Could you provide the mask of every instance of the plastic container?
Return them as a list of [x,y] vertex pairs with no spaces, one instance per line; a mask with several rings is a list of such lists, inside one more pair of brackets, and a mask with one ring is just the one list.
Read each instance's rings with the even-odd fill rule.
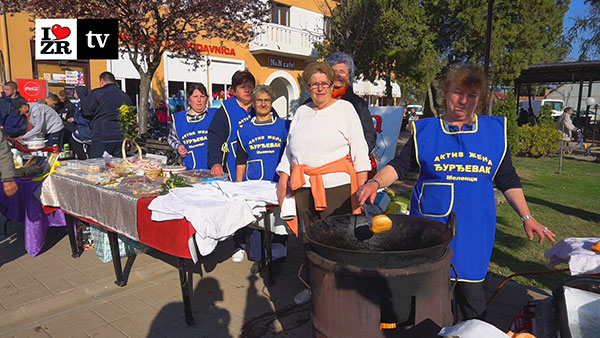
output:
[[209,172],[211,170],[201,169],[199,170],[187,170],[177,174],[182,177],[183,177],[187,184],[191,184],[198,183],[203,181],[220,180],[227,180],[229,174],[224,174],[220,176],[214,176]]
[[175,173],[179,175],[181,173],[186,171],[186,167],[184,166],[167,166],[163,168],[163,176],[168,177],[170,177],[171,173]]
[[106,168],[106,163],[104,159],[91,159],[89,160],[81,161],[79,169],[87,172],[96,173],[104,171]]

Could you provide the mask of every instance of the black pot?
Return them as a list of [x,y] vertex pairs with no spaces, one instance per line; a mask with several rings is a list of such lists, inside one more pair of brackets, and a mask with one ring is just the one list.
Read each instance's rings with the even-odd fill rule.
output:
[[327,259],[342,264],[370,268],[404,268],[412,265],[435,261],[442,257],[449,248],[448,245],[455,235],[456,219],[452,213],[446,224],[440,222],[414,216],[400,215],[389,215],[394,225],[390,230],[379,234],[372,234],[369,229],[367,221],[364,215],[347,215],[331,217],[313,222],[307,229],[306,236],[313,251]]

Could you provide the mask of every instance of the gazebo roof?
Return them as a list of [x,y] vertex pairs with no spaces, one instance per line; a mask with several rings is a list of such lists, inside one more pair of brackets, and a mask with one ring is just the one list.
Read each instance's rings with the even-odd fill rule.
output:
[[528,69],[522,71],[520,77],[515,80],[515,83],[522,84],[539,84],[562,83],[577,83],[582,80],[585,82],[590,81],[600,81],[600,61],[583,61],[581,62],[568,62],[549,64],[538,64],[530,65]]

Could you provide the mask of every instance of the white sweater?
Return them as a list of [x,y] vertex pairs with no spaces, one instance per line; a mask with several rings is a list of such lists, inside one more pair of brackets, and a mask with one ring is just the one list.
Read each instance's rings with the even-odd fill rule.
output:
[[[350,102],[342,100],[338,100],[330,106],[322,110],[315,111],[307,105],[299,106],[291,123],[286,147],[280,163],[277,168],[277,172],[291,174],[291,163],[302,164],[312,167],[318,167],[346,156],[350,153],[356,172],[362,172],[371,170],[371,166],[368,156],[368,148],[358,115]],[[335,187],[350,183],[350,176],[345,173],[332,173],[323,175],[323,181],[326,188]],[[309,176],[305,174],[306,187],[310,187]]]

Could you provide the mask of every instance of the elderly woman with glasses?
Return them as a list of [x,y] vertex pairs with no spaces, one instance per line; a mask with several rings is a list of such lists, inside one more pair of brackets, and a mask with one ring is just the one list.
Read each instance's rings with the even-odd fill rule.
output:
[[[262,85],[254,88],[251,93],[252,102],[255,112],[255,116],[242,124],[237,132],[236,181],[265,180],[275,182],[279,180],[276,169],[282,155],[289,128],[288,121],[279,118],[272,108],[274,93],[270,86]],[[276,267],[287,255],[287,231],[284,222],[279,218],[280,208],[273,208],[270,215],[275,234],[273,238],[272,249],[273,259]],[[259,263],[262,257],[261,243],[262,239],[262,231],[252,230],[249,234],[247,242],[249,246],[249,259],[256,261],[251,268],[252,274],[259,271]]]
[[[350,102],[333,98],[332,93],[335,74],[330,65],[320,62],[313,62],[306,67],[302,77],[313,101],[298,108],[292,121],[286,147],[277,171],[280,177],[277,194],[281,206],[286,195],[293,196],[295,200],[297,213],[306,228],[312,219],[319,219],[334,215],[360,213],[360,208],[356,194],[358,187],[364,183],[371,166],[368,156],[368,149],[358,115]],[[310,293],[306,290],[294,299],[298,304],[310,300]],[[298,223],[291,220],[288,224],[293,232],[298,233]]]

